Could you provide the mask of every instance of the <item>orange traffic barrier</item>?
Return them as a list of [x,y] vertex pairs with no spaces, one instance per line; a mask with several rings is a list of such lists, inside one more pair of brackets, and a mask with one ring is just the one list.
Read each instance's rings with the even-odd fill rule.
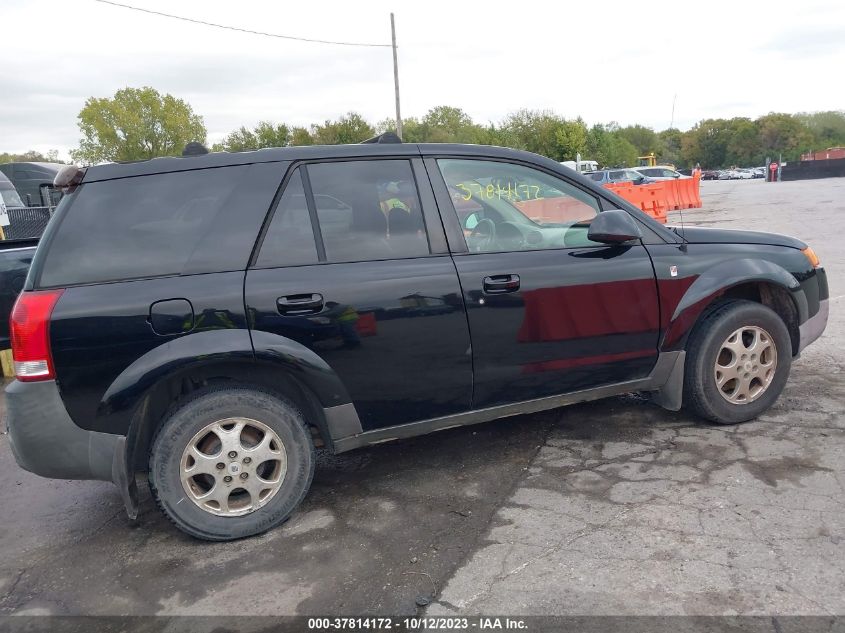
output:
[[635,185],[629,182],[606,184],[606,188],[624,198],[661,223],[667,223],[666,213],[671,210],[698,208],[702,206],[700,195],[700,173],[696,173],[692,178],[680,178],[641,185]]
[[591,209],[578,199],[566,197],[556,197],[552,198],[542,198],[517,202],[516,205],[522,213],[536,222],[545,223],[576,222],[580,220],[586,220],[592,217]]

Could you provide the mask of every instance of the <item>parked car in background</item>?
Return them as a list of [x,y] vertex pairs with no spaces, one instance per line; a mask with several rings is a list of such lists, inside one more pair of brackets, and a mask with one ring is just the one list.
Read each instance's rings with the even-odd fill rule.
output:
[[0,197],[6,208],[13,207],[21,207],[25,206],[20,196],[13,183],[0,171]]
[[575,161],[562,161],[561,164],[566,167],[583,174],[598,171],[598,165],[597,161],[591,160],[583,160],[578,163]]
[[740,168],[740,169],[733,170],[734,176],[737,179],[753,179],[754,175],[752,171],[748,169],[744,169]]
[[118,485],[131,516],[137,516],[136,471],[146,471],[153,498],[176,526],[199,539],[230,540],[264,532],[283,522],[303,500],[312,482],[318,444],[331,454],[463,425],[636,391],[651,392],[656,403],[673,411],[685,406],[709,422],[732,424],[755,418],[776,402],[789,377],[792,358],[822,334],[829,314],[826,272],[806,243],[783,235],[696,227],[675,230],[656,221],[612,192],[547,158],[511,149],[453,144],[405,144],[393,143],[281,148],[71,168],[67,193],[46,233],[10,319],[16,379],[6,387],[6,426],[14,457],[23,468],[49,478],[110,480]]
[[702,180],[715,180],[719,179],[720,172],[717,170],[702,170]]
[[736,174],[735,174],[734,170],[719,170],[717,178],[719,180],[732,180],[737,178]]
[[0,170],[0,198],[5,206],[9,224],[3,227],[3,238],[0,242],[0,350],[8,349],[10,345],[9,338],[9,317],[13,305],[23,286],[40,237],[50,217],[49,209],[35,209],[27,207],[11,181]]
[[640,185],[655,182],[655,180],[642,174],[631,168],[624,168],[620,169],[615,169],[601,170],[583,175],[597,183],[602,185],[625,182],[631,182],[636,185]]
[[10,163],[0,164],[0,171],[12,181],[26,206],[30,207],[37,206],[55,207],[61,197],[61,193],[54,188],[53,184],[56,174],[66,165],[59,163],[33,162],[14,162]]
[[656,166],[654,167],[641,167],[631,168],[635,171],[655,181],[659,181],[688,178],[691,178],[691,176],[684,175],[668,166]]

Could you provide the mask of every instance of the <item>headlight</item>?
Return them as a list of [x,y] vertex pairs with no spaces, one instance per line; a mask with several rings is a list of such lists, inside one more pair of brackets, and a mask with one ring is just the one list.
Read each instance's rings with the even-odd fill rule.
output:
[[820,261],[818,257],[812,248],[808,246],[801,251],[813,267],[816,268],[820,266]]

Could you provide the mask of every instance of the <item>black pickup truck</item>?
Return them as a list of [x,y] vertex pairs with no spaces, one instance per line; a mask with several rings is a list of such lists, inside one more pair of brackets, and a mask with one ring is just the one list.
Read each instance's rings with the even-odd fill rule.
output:
[[10,348],[9,337],[9,323],[8,319],[18,295],[23,288],[30,265],[36,250],[39,238],[34,238],[0,241],[0,349],[6,349]]
[[0,202],[3,206],[8,224],[2,227],[2,239],[0,239],[0,350],[9,349],[9,333],[8,320],[14,303],[22,288],[40,237],[50,219],[53,209],[53,203],[61,199],[61,193],[52,187],[52,176],[49,183],[41,183],[48,206],[40,207],[25,207],[21,195],[6,173],[12,165],[0,165]]
[[634,391],[651,393],[656,404],[675,411],[683,406],[705,420],[726,425],[752,419],[772,405],[788,380],[792,359],[821,334],[828,319],[828,289],[825,272],[811,248],[797,239],[766,233],[662,226],[607,190],[552,161],[529,153],[490,147],[401,143],[385,135],[364,145],[270,149],[68,169],[56,179],[68,192],[43,238],[11,318],[16,380],[6,387],[9,435],[18,464],[45,477],[111,480],[119,486],[131,516],[137,513],[135,473],[146,470],[154,498],[177,527],[201,539],[226,540],[260,533],[284,522],[307,493],[315,466],[315,445],[336,452],[448,428]]

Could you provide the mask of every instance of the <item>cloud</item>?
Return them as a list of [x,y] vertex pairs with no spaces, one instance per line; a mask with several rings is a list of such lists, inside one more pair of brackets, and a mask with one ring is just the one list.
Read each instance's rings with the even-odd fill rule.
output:
[[[143,0],[142,7],[248,28],[319,38],[382,42],[389,41],[389,11],[396,11],[403,115],[419,117],[436,104],[460,106],[479,122],[497,121],[518,108],[550,108],[566,116],[597,122],[641,123],[660,129],[669,125],[676,94],[675,124],[685,128],[706,117],[756,116],[771,111],[810,111],[842,108],[845,90],[833,79],[845,64],[845,5],[835,0],[807,0],[800,13],[783,7],[764,10],[755,3],[732,3],[728,13],[717,6],[656,0],[645,10],[620,0],[606,0],[600,12],[589,4],[491,0],[483,4],[436,0],[371,0],[366,3],[314,0],[307,3],[276,3],[242,0],[235,5],[224,0]],[[62,0],[4,0],[0,8],[5,50],[22,53],[5,55],[0,74],[5,99],[0,100],[0,151],[20,151],[37,147],[73,148],[78,143],[77,114],[89,96],[108,97],[122,87],[147,85],[187,100],[204,119],[212,142],[235,128],[265,119],[303,125],[357,111],[374,122],[394,115],[393,75],[390,49],[323,46],[227,32],[86,1],[69,8]],[[30,25],[43,25],[45,16],[63,16],[48,23],[49,45],[33,46]]]

